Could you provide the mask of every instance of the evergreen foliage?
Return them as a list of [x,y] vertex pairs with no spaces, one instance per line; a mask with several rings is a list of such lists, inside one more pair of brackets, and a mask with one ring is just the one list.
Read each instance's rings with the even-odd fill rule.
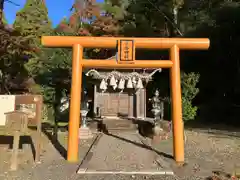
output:
[[[41,71],[44,67],[44,61],[48,61],[48,59],[42,58],[44,49],[46,49],[41,46],[41,36],[46,35],[50,35],[52,32],[52,28],[51,23],[48,17],[48,13],[46,5],[43,0],[36,1],[34,0],[27,0],[25,5],[16,15],[16,19],[13,25],[14,29],[15,29],[20,32],[22,36],[28,40],[29,45],[30,45],[35,49],[34,53],[29,54],[28,58],[28,62],[25,65],[26,69],[27,69],[30,76],[34,78],[39,73],[41,73]],[[32,93],[39,93],[41,92],[39,88],[37,88],[37,83],[34,88],[30,88],[35,91]]]
[[198,108],[192,104],[193,101],[199,91],[200,90],[196,87],[200,77],[199,74],[196,74],[192,72],[193,73],[187,73],[189,74],[183,73],[182,72],[181,77],[182,95],[182,104],[183,111],[182,113],[184,122],[185,121],[192,120],[196,118]]

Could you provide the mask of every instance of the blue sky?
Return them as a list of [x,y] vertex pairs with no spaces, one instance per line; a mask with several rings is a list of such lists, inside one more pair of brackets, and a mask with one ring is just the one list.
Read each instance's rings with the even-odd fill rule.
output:
[[[45,0],[46,3],[48,8],[49,17],[51,20],[54,26],[55,26],[61,21],[64,16],[69,17],[70,13],[70,7],[71,9],[73,2],[74,4],[74,0]],[[9,24],[12,24],[14,21],[15,20],[16,12],[20,10],[24,5],[26,1],[27,0],[11,0],[14,2],[20,6],[18,6],[14,5],[8,2],[5,2],[4,11],[6,18]],[[98,0],[98,2],[101,2],[103,0]]]

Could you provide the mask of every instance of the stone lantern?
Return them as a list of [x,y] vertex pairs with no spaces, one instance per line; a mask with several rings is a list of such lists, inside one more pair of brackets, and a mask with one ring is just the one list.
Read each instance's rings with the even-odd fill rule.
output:
[[151,100],[152,104],[152,108],[151,112],[153,113],[154,117],[155,124],[158,122],[156,121],[163,120],[164,112],[164,106],[163,101],[161,101],[159,96],[160,96],[159,92],[160,91],[156,90],[152,99]]
[[84,139],[88,139],[93,137],[92,133],[87,124],[87,115],[89,111],[89,106],[87,96],[87,92],[84,88],[81,104],[81,108],[80,112],[81,116],[81,125],[79,129],[79,138]]

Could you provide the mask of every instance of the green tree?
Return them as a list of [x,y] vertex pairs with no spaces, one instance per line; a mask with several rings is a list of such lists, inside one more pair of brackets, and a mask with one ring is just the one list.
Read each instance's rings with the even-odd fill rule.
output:
[[[7,93],[7,94],[23,92],[28,92],[28,88],[31,81],[28,77],[28,73],[23,65],[26,61],[26,56],[27,56],[34,51],[29,44],[27,39],[23,37],[19,31],[14,30],[11,25],[8,25],[7,21],[3,12],[5,0],[1,0],[0,3],[0,36],[1,40],[0,47],[0,92],[3,94]],[[12,5],[17,5],[11,1],[7,1],[8,3],[12,3]]]
[[[69,95],[70,91],[71,81],[71,72],[72,56],[72,52],[70,49],[56,48],[52,48],[50,49],[45,49],[42,54],[42,59],[47,59],[47,61],[43,61],[42,68],[35,77],[36,82],[41,86],[41,91],[43,95],[45,103],[48,108],[48,122],[54,122],[55,128],[55,132],[56,132],[58,124],[59,118],[60,118],[58,114],[58,108],[60,104],[60,99]],[[65,119],[62,116],[61,120]],[[69,119],[68,118],[67,116],[65,120]],[[60,34],[56,34],[54,35],[58,35]]]
[[26,83],[28,82],[29,78],[28,79],[28,74],[23,64],[27,62],[27,61],[26,57],[31,53],[33,52],[32,48],[29,45],[27,40],[23,37],[21,35],[19,32],[14,30],[10,27],[5,27],[5,26],[0,28],[0,37],[2,40],[0,43],[0,92],[3,93],[16,93],[16,91],[28,91],[27,85]]
[[199,82],[199,74],[196,74],[192,72],[193,73],[187,73],[189,74],[183,73],[182,72],[181,77],[182,95],[182,99],[183,113],[182,111],[183,116],[183,120],[186,121],[195,119],[197,112],[198,108],[192,104],[193,99],[195,98],[199,91],[200,90],[196,87],[198,82]]
[[168,37],[173,35],[172,31],[176,31],[178,34],[182,35],[182,34],[177,25],[180,13],[178,13],[182,6],[184,1],[180,0],[176,1],[170,0],[148,0],[144,1],[138,0],[129,0],[128,6],[126,8],[126,14],[122,25],[123,29],[125,35],[129,36],[150,37]]
[[17,13],[15,22],[14,23],[14,28],[20,32],[22,36],[23,36],[28,39],[29,44],[33,47],[34,47],[36,51],[29,56],[29,59],[25,66],[29,72],[29,73],[33,78],[43,67],[43,61],[45,61],[48,59],[42,59],[41,57],[44,49],[41,45],[41,36],[45,35],[49,35],[52,31],[51,23],[48,17],[48,13],[47,8],[43,0],[36,1],[34,0],[27,0],[26,3],[22,9]]
[[15,21],[13,25],[15,29],[19,31],[24,36],[28,37],[31,44],[35,45],[37,48],[41,44],[40,41],[41,36],[45,35],[49,35],[49,32],[50,34],[52,28],[51,23],[48,17],[48,11],[46,5],[43,0],[36,1],[34,0],[27,0],[23,8],[18,12],[17,12]]

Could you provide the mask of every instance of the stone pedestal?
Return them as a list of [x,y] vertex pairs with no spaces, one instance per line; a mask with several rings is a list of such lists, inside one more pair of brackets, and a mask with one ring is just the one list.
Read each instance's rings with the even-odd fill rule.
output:
[[140,103],[140,109],[139,107],[140,113],[140,118],[143,119],[145,118],[145,103],[146,105],[145,98],[145,89],[140,89],[139,92],[140,90],[139,94],[140,93],[139,99]]
[[80,127],[79,130],[79,139],[89,139],[93,138],[93,135],[91,130],[87,127]]
[[133,100],[134,102],[133,92],[129,92],[129,93],[128,99],[129,98],[128,102],[129,100],[128,105],[128,119],[133,119],[134,117],[134,110],[133,112],[134,107]]

